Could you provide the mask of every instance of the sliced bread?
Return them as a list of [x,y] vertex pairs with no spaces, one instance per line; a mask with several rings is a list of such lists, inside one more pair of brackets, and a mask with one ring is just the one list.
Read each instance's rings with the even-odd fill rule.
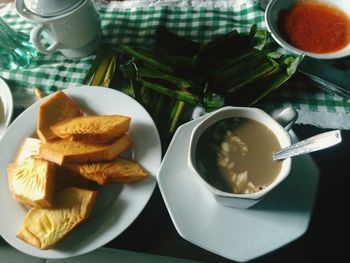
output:
[[16,200],[28,207],[52,207],[55,188],[55,165],[45,160],[30,157],[19,163],[13,163],[8,165],[7,167],[9,186],[10,191],[12,192]]
[[57,136],[63,139],[69,139],[91,143],[107,143],[127,132],[129,128],[130,124],[130,117],[119,115],[101,115],[99,116],[83,116],[70,119],[60,122],[52,126],[51,127],[52,132]]
[[42,250],[50,249],[54,246],[74,229],[88,218],[95,202],[97,192],[94,191],[76,188],[65,188],[60,192],[56,198],[54,207],[50,209],[38,208],[33,208],[28,211],[16,236],[22,240]]
[[67,95],[62,91],[58,91],[49,97],[44,103],[40,105],[38,113],[37,133],[40,139],[44,142],[51,140],[57,137],[51,130],[50,127],[57,123],[67,119],[82,116],[83,112],[73,100]]
[[81,142],[77,141],[67,140],[60,139],[46,142],[41,145],[40,150],[40,155],[42,158],[57,164],[60,165],[70,163],[87,163],[92,162],[107,161],[111,160],[115,158],[121,153],[130,147],[132,143],[128,135],[125,134],[113,140],[111,143],[105,144],[94,144]]
[[101,162],[85,164],[70,164],[62,166],[67,170],[80,175],[86,179],[94,181],[100,185],[104,185],[108,183],[132,183],[140,181],[146,178],[149,174],[140,164],[132,160],[124,158],[119,157],[112,161],[108,162]]
[[20,147],[16,155],[14,162],[19,163],[21,163],[26,160],[26,159],[32,157],[37,158],[41,157],[39,155],[39,151],[41,143],[41,140],[36,138],[26,137],[28,138],[25,138]]

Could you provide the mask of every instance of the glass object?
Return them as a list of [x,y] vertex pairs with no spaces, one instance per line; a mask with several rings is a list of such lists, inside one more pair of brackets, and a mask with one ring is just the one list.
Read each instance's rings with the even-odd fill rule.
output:
[[20,67],[25,68],[29,67],[33,58],[37,56],[38,52],[36,48],[30,43],[29,36],[21,32],[16,32],[8,26],[4,20],[0,18],[0,69],[8,69],[6,70],[16,69]]

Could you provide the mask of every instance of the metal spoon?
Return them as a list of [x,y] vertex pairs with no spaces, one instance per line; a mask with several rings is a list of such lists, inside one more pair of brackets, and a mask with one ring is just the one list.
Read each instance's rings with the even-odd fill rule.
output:
[[274,153],[273,154],[273,159],[276,160],[285,159],[291,157],[309,153],[327,148],[336,145],[342,141],[340,130],[336,130],[328,132],[322,133],[304,140],[297,143],[293,144]]

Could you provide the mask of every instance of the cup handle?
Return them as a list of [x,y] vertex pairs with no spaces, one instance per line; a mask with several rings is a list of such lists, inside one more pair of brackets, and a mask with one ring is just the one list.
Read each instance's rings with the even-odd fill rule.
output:
[[275,115],[272,116],[275,121],[276,121],[288,131],[289,131],[297,119],[298,117],[298,112],[294,109],[290,107],[289,107],[287,108],[286,108]]
[[43,25],[38,25],[40,26],[37,26],[31,31],[30,36],[30,40],[39,51],[40,52],[44,54],[49,54],[53,52],[59,48],[59,42],[56,41],[53,43],[47,48],[44,47],[40,40],[40,37],[45,28]]

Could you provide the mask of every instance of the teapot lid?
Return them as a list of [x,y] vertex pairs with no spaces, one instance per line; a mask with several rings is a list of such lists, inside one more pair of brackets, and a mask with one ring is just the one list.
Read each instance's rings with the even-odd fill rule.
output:
[[86,0],[21,0],[23,1],[26,8],[30,11],[40,16],[47,17],[49,17],[56,16],[69,11],[80,5],[81,3],[85,1]]

